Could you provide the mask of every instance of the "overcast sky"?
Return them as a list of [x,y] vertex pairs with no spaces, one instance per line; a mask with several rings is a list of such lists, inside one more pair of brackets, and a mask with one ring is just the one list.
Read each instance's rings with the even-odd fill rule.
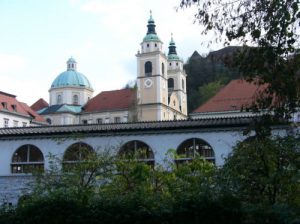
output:
[[30,105],[41,97],[49,101],[48,91],[55,77],[66,70],[66,62],[71,55],[76,59],[78,71],[86,75],[92,84],[95,95],[102,91],[122,88],[128,81],[136,79],[136,59],[135,55],[140,48],[140,44],[147,31],[147,21],[151,9],[155,21],[157,34],[164,43],[164,47],[166,54],[172,32],[177,46],[178,55],[185,61],[196,50],[201,54],[206,54],[210,51],[218,49],[223,46],[212,45],[208,48],[207,44],[210,38],[201,34],[202,28],[193,22],[196,8],[175,11],[180,0],[0,0],[0,91],[6,92],[17,95],[18,100]]

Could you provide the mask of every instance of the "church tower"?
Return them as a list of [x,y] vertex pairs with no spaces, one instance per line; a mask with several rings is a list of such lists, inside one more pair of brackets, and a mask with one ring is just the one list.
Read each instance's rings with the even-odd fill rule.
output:
[[156,25],[152,17],[152,13],[150,11],[150,17],[148,21],[147,29],[147,33],[143,40],[141,44],[141,51],[138,51],[137,56],[137,85],[138,89],[137,94],[137,99],[138,121],[164,120],[168,119],[167,112],[168,114],[168,99],[167,76],[167,72],[168,60],[166,56],[162,50],[163,43],[157,35],[155,29]]
[[[176,119],[185,119],[187,115],[187,104],[186,81],[186,76],[187,76],[183,68],[183,62],[178,56],[176,51],[176,47],[175,43],[173,39],[173,33],[171,36],[171,40],[169,44],[168,59],[168,84],[169,106],[179,112],[174,115],[176,115]],[[177,107],[176,103],[178,103]]]

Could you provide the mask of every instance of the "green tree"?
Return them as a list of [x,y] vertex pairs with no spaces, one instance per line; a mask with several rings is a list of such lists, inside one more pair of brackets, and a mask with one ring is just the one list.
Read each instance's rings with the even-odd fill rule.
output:
[[231,155],[227,158],[224,166],[221,171],[221,174],[226,181],[225,185],[235,192],[244,202],[252,204],[265,204],[269,205],[284,204],[299,208],[300,204],[300,173],[299,175],[300,165],[299,140],[293,137],[278,137],[280,136],[272,138],[268,137],[252,137],[245,141],[238,144],[234,149]]
[[204,85],[200,87],[199,88],[199,92],[201,96],[201,104],[205,102],[216,94],[223,86],[223,85],[220,81],[217,81]]

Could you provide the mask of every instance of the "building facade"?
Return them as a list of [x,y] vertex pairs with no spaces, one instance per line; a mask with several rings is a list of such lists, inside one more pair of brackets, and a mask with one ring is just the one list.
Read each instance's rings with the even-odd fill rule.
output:
[[38,114],[26,104],[17,100],[16,96],[8,93],[2,92],[0,90],[0,128],[19,127],[36,126],[43,125],[47,125],[46,121],[43,117]]
[[[50,125],[85,124],[98,123],[117,123],[139,121],[152,121],[186,119],[187,115],[186,75],[183,69],[183,62],[177,55],[175,43],[172,36],[170,41],[168,55],[163,54],[163,43],[155,32],[155,23],[151,14],[148,22],[146,35],[141,44],[141,50],[137,54],[137,88],[129,90],[120,90],[104,91],[93,98],[93,89],[91,84],[86,76],[77,70],[77,62],[71,57],[67,62],[67,70],[58,75],[53,82],[49,90],[49,105],[45,105],[40,98],[33,106],[41,116],[45,118]],[[126,95],[127,99],[122,96]]]

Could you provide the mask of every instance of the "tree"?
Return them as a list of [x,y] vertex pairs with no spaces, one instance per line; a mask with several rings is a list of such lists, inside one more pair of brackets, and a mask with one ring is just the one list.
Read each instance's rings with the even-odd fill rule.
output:
[[278,136],[273,138],[267,137],[258,137],[256,136],[248,138],[248,140],[239,143],[234,149],[231,155],[227,158],[224,166],[221,171],[221,175],[226,181],[225,185],[239,195],[239,198],[244,202],[250,204],[265,204],[269,205],[284,204],[299,208],[300,198],[300,187],[299,176],[300,164],[299,139],[290,136],[284,137],[280,137]]
[[299,97],[299,83],[300,59],[297,50],[299,43],[300,10],[299,5],[299,0],[273,0],[269,1],[261,0],[180,0],[180,6],[183,7],[195,6],[198,10],[195,16],[196,21],[204,26],[204,35],[213,30],[217,41],[220,41],[227,45],[238,42],[244,46],[236,56],[230,63],[231,66],[238,68],[240,73],[246,80],[268,85],[266,93],[262,95],[261,103],[255,106],[275,112],[280,117],[288,118],[300,104]]
[[200,87],[199,88],[199,92],[201,96],[201,103],[203,103],[205,102],[217,93],[223,86],[221,82],[220,81],[216,81],[208,84],[204,85]]

